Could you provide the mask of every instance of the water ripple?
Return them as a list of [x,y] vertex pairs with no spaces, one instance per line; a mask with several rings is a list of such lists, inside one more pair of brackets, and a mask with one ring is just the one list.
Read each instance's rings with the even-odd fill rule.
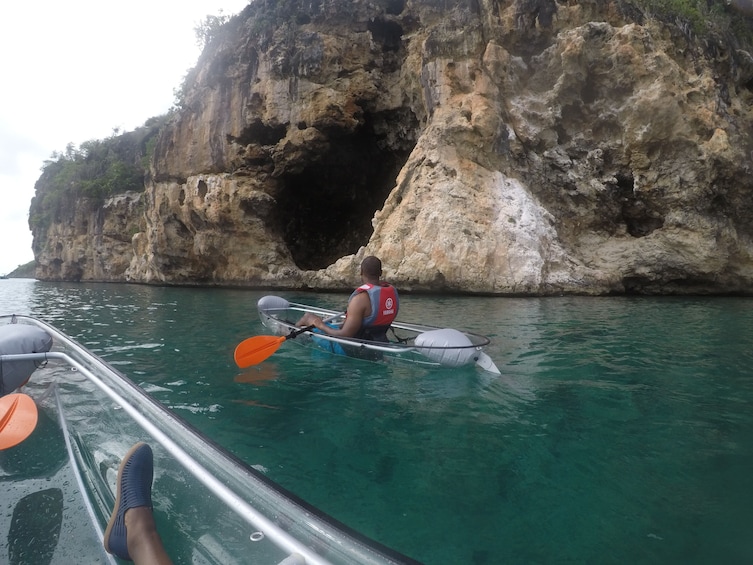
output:
[[[261,467],[269,477],[349,525],[426,563],[555,563],[559,562],[740,563],[753,525],[750,482],[753,436],[753,300],[725,298],[554,298],[511,299],[405,296],[401,304],[401,319],[440,325],[451,323],[493,337],[488,352],[503,373],[497,377],[469,369],[434,371],[412,366],[389,367],[316,354],[287,342],[259,367],[241,373],[231,360],[234,346],[244,338],[265,333],[253,314],[259,291],[162,288],[133,285],[57,285],[26,282],[13,297],[0,293],[0,306],[20,312],[26,310],[48,320],[119,366],[156,398],[245,461]],[[287,298],[339,309],[347,295],[288,293]],[[87,418],[87,399],[82,399],[74,417]]]

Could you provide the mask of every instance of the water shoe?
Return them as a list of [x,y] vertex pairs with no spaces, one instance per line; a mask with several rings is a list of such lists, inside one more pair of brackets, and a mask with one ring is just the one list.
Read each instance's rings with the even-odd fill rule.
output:
[[140,441],[132,447],[124,457],[119,467],[116,498],[112,514],[104,534],[104,547],[107,552],[126,560],[132,560],[128,552],[125,519],[126,510],[137,507],[147,507],[152,508],[151,491],[153,476],[153,454],[150,446]]

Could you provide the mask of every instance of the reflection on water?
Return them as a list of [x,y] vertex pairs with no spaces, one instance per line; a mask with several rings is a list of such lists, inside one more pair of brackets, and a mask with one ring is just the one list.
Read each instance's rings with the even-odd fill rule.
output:
[[280,377],[278,370],[273,364],[260,364],[262,365],[255,366],[245,369],[234,377],[234,382],[262,386]]
[[[295,493],[363,533],[429,564],[563,562],[745,563],[753,561],[748,536],[753,526],[753,496],[748,476],[753,464],[753,378],[753,300],[724,298],[573,298],[511,299],[404,296],[401,305],[400,320],[467,329],[493,338],[488,352],[503,373],[497,377],[470,368],[434,370],[412,366],[392,366],[334,358],[286,343],[262,365],[240,372],[231,360],[235,346],[247,337],[266,333],[256,318],[255,302],[265,293],[239,290],[162,288],[136,285],[85,285],[11,282],[13,290],[0,280],[0,309],[33,314],[60,327],[218,442]],[[288,299],[340,310],[347,295],[282,293]]]
[[0,315],[21,314],[26,315],[30,313],[30,304],[35,295],[36,281],[29,279],[0,279]]

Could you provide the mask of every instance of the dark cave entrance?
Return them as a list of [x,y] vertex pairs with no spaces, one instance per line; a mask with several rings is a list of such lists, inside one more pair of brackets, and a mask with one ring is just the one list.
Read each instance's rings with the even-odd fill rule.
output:
[[390,132],[393,136],[397,128],[412,138],[416,129],[415,124],[395,123],[396,115],[388,122],[383,117],[378,120],[379,126],[375,128],[373,116],[366,116],[365,123],[355,134],[339,137],[330,137],[330,150],[297,174],[283,175],[280,179],[280,189],[277,196],[278,226],[297,266],[304,270],[315,270],[327,267],[343,256],[355,253],[359,248],[367,243],[373,231],[372,220],[375,212],[382,207],[413,147],[415,140],[388,143],[385,135],[376,135],[375,130]]
[[621,204],[620,217],[630,235],[636,238],[645,237],[663,226],[664,220],[657,209],[652,209],[651,205],[635,194],[635,184],[632,174],[621,174],[616,174],[618,193],[620,197]]

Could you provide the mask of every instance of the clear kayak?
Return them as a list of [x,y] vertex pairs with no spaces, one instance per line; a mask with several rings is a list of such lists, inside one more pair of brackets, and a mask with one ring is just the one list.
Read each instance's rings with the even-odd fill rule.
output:
[[[155,400],[116,369],[52,326],[27,316],[0,316],[0,402],[15,397],[31,399],[38,414],[29,436],[13,446],[0,445],[0,480],[3,484],[3,508],[0,512],[0,563],[116,563],[120,561],[103,550],[102,535],[114,504],[118,466],[130,446],[139,441],[150,443],[154,452],[153,504],[160,534],[175,563],[232,565],[242,563],[300,565],[325,564],[396,564],[417,562],[355,532],[280,487],[263,474],[214,443]],[[19,414],[2,402],[0,410],[0,443],[5,440]],[[20,385],[23,394],[12,393]]]
[[[490,338],[470,332],[427,325],[394,321],[388,331],[387,342],[329,336],[311,328],[300,328],[295,323],[306,313],[313,313],[323,318],[328,324],[336,326],[342,322],[345,313],[288,301],[282,297],[270,295],[261,298],[257,304],[258,314],[263,325],[276,335],[295,339],[299,344],[311,346],[339,355],[380,362],[405,362],[437,367],[455,367],[474,365],[490,373],[501,374],[494,362],[482,349],[490,343]],[[252,349],[251,339],[247,349]]]

